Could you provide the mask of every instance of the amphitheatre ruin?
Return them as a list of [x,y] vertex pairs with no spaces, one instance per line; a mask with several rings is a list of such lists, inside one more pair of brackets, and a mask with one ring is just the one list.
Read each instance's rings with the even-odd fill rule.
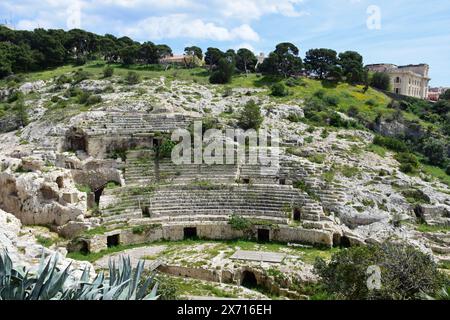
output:
[[[145,76],[141,83],[129,85],[118,74],[107,80],[93,75],[77,84],[59,83],[58,78],[74,74],[62,70],[54,78],[22,83],[17,89],[26,97],[30,120],[28,125],[0,135],[0,209],[2,246],[7,247],[15,260],[30,265],[35,263],[41,252],[60,252],[80,272],[85,264],[92,263],[96,269],[106,268],[109,257],[129,254],[133,260],[145,259],[149,268],[180,281],[188,281],[195,290],[184,292],[185,297],[212,295],[199,289],[211,283],[220,288],[222,296],[240,298],[264,299],[271,295],[295,299],[307,299],[308,295],[298,290],[302,285],[316,282],[317,277],[312,271],[315,257],[329,258],[332,253],[345,248],[380,243],[389,239],[401,239],[434,256],[438,262],[444,264],[450,262],[450,236],[438,229],[449,225],[450,188],[438,180],[402,173],[392,152],[380,153],[373,146],[374,133],[363,129],[315,127],[303,121],[292,121],[305,118],[303,99],[280,100],[269,95],[268,89],[236,85],[230,88],[178,78],[177,71],[168,70],[164,76]],[[250,100],[260,105],[263,118],[262,129],[279,131],[279,165],[276,170],[264,170],[265,164],[174,164],[170,156],[164,155],[161,150],[176,129],[189,129],[196,120],[213,120],[213,127],[222,130],[236,126],[235,114],[239,114]],[[100,102],[88,108],[77,105],[58,108],[60,101],[71,100],[65,94],[74,88],[102,97]],[[361,87],[346,86],[349,96],[361,97]],[[439,230],[431,232],[417,229],[419,220]],[[371,99],[386,100],[384,95],[370,89]],[[392,121],[379,124],[386,131],[394,130]],[[8,97],[14,89],[2,88],[0,96]],[[256,286],[264,288],[262,292],[249,289]],[[346,114],[339,113],[342,118],[350,119]]]

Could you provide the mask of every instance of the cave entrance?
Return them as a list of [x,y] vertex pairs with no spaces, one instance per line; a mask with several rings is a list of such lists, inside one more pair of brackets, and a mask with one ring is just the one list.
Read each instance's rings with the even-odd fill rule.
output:
[[142,208],[142,213],[143,217],[149,217],[147,218],[151,217],[150,210],[151,209],[147,206],[146,206]]
[[87,241],[83,240],[80,243],[80,248],[79,250],[81,254],[85,255],[89,254],[89,245]]
[[253,288],[257,287],[257,281],[256,277],[254,273],[250,271],[245,271],[242,273],[241,282],[241,286],[252,289]]
[[116,247],[120,245],[120,235],[118,234],[114,235],[112,235],[107,237],[107,247],[109,248]]
[[286,179],[282,178],[279,179],[279,184],[282,185],[286,185]]
[[423,208],[419,205],[417,205],[414,209],[414,213],[415,213],[417,220],[418,218],[419,223],[423,223],[422,224],[426,222],[424,214],[424,212]]
[[246,178],[242,179],[243,184],[248,184],[246,185],[250,184],[250,179],[249,178]]
[[270,230],[264,229],[258,229],[258,241],[261,242],[269,242],[270,240]]
[[188,227],[184,228],[184,239],[196,239],[198,237],[197,232],[197,228],[195,227]]
[[94,194],[95,204],[96,204],[98,208],[100,204],[100,200],[105,187],[106,186],[104,186],[100,188],[95,191]]
[[341,236],[340,234],[336,233],[333,236],[333,246],[336,247],[345,248],[349,248],[351,247],[351,243],[349,238],[345,236]]
[[87,152],[87,139],[85,135],[81,133],[75,131],[71,133],[70,133],[68,137],[67,138],[67,147],[68,151],[82,151]]
[[344,236],[342,238],[341,236],[340,246],[343,248],[350,248],[351,246],[350,239],[348,237]]
[[64,178],[62,177],[58,177],[56,180],[56,182],[58,186],[59,189],[63,189],[64,187]]
[[300,222],[301,220],[301,210],[299,208],[295,208],[293,214],[293,220],[296,221]]

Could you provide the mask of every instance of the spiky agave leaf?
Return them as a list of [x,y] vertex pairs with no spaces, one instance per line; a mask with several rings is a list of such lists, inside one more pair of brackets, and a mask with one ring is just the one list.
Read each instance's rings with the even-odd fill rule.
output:
[[150,294],[146,295],[153,282],[153,277],[147,278],[141,286],[140,282],[145,264],[140,260],[135,269],[132,268],[130,258],[122,256],[118,263],[110,259],[109,265],[110,277],[106,278],[104,272],[99,272],[91,283],[90,280],[90,269],[86,266],[79,281],[75,285],[65,288],[70,273],[71,263],[62,270],[57,267],[59,258],[56,254],[46,259],[43,252],[37,272],[31,273],[23,268],[16,268],[6,251],[0,254],[0,300],[46,300],[50,299],[59,300],[153,300],[158,298],[156,294],[158,285],[154,286]]

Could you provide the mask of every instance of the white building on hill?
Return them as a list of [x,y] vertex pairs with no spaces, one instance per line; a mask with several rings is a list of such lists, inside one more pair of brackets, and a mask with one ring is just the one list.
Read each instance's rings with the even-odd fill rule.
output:
[[365,66],[369,71],[376,72],[383,72],[389,74],[391,81],[391,87],[393,92],[397,94],[419,98],[424,99],[428,99],[428,90],[430,78],[428,77],[429,71],[429,65],[425,64],[398,66],[391,64],[374,64]]

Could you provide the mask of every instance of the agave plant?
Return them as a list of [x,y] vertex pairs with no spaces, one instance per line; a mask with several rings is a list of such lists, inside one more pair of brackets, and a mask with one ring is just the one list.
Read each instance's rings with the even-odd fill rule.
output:
[[424,294],[422,296],[423,299],[428,300],[450,300],[450,287],[445,287],[440,290],[433,296],[428,295]]
[[5,251],[0,254],[0,300],[157,300],[157,284],[152,276],[143,281],[144,262],[140,261],[133,271],[129,257],[122,256],[118,264],[110,259],[108,276],[103,272],[98,273],[93,281],[90,281],[90,267],[85,268],[79,281],[75,283],[70,280],[70,264],[63,270],[57,269],[58,256],[54,255],[47,259],[42,257],[37,272],[31,272],[25,268],[15,267],[7,252]]

